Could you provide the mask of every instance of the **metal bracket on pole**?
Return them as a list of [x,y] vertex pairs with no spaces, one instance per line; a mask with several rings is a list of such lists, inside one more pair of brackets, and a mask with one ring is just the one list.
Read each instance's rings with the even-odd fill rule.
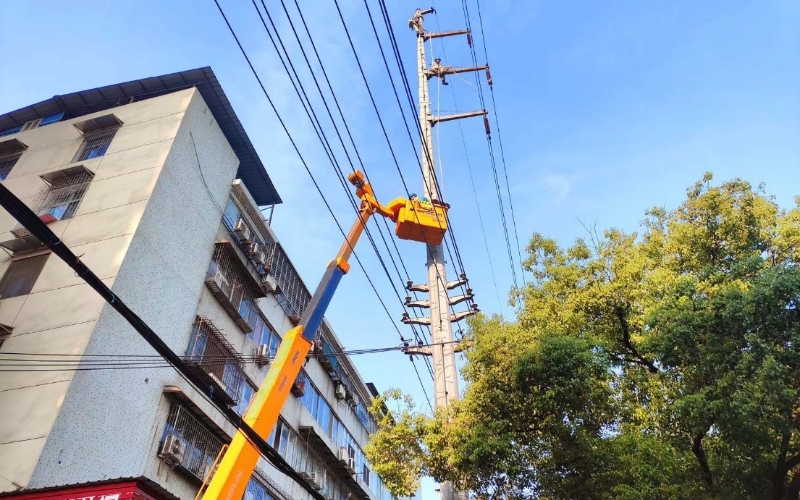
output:
[[429,284],[413,284],[413,282],[409,280],[407,283],[406,288],[408,291],[425,293],[429,292]]
[[463,272],[459,277],[459,279],[458,280],[450,281],[447,283],[447,290],[451,290],[459,286],[467,284],[468,281],[466,276]]
[[474,296],[471,289],[468,289],[466,294],[458,295],[459,296],[450,297],[449,301],[451,306],[455,305],[464,301],[471,300]]
[[465,67],[461,67],[457,68],[450,66],[436,66],[424,71],[428,79],[435,77],[439,77],[445,74],[452,74],[465,73],[475,71],[488,70],[488,65],[482,65],[484,66]]
[[423,39],[427,41],[427,40],[435,38],[439,38],[451,36],[462,35],[470,35],[470,30],[466,29],[461,30],[454,30],[442,32],[423,32],[422,35]]
[[[407,346],[403,348],[403,353],[410,355],[416,355],[431,356],[433,353],[433,348],[436,347],[436,344],[432,345],[424,346]],[[466,347],[461,341],[456,341],[452,343],[453,345],[453,352],[456,353],[464,351]]]
[[471,310],[463,311],[458,312],[450,315],[450,319],[451,323],[453,323],[457,322],[466,317],[476,314],[479,311],[472,309]]
[[429,119],[432,125],[436,125],[437,123],[478,116],[486,116],[489,112],[485,110],[480,111],[476,111],[460,113],[450,115],[440,116],[431,116]]
[[431,317],[425,317],[411,318],[409,314],[406,312],[403,313],[402,322],[405,324],[429,325],[431,325]]
[[430,308],[430,300],[418,300],[412,301],[410,296],[407,296],[405,302],[406,307],[429,308]]

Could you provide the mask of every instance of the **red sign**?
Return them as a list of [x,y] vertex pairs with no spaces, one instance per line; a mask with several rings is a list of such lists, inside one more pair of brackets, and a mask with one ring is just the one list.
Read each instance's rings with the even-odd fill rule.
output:
[[115,483],[109,483],[79,486],[54,489],[49,488],[36,491],[31,491],[2,497],[2,500],[160,500],[143,490],[136,480]]

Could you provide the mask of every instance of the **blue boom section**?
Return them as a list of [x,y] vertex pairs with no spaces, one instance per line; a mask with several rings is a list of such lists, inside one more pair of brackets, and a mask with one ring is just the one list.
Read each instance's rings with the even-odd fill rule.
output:
[[341,280],[345,273],[334,261],[328,267],[308,306],[301,319],[301,323],[304,328],[303,335],[307,340],[312,341],[323,319],[328,306]]

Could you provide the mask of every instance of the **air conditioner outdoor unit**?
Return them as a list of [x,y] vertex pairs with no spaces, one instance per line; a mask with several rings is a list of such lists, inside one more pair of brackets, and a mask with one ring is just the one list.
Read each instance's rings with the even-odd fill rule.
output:
[[265,344],[260,344],[257,348],[255,359],[257,363],[261,366],[268,364],[270,361],[270,354],[269,345]]
[[252,239],[252,235],[250,229],[246,224],[243,219],[238,219],[234,227],[234,233],[240,238],[246,241],[250,241]]
[[180,438],[174,435],[170,435],[165,438],[158,456],[163,459],[166,460],[179,463],[181,462],[184,448],[184,443]]
[[219,288],[223,290],[223,293],[228,294],[230,293],[230,284],[228,280],[223,273],[217,270],[214,275],[214,279],[219,287]]
[[338,459],[344,464],[348,463],[349,456],[348,451],[346,447],[340,447],[338,453]]
[[250,255],[254,258],[259,253],[263,250],[263,246],[261,244],[253,242],[249,249]]
[[345,399],[347,395],[347,390],[343,384],[338,384],[336,385],[335,394],[336,398],[340,400]]
[[349,457],[347,461],[346,469],[349,474],[354,475],[355,473],[355,460],[353,457]]
[[324,482],[324,479],[320,473],[316,472],[312,472],[308,480],[309,484],[316,490],[321,490]]
[[274,293],[277,291],[278,287],[277,283],[274,277],[270,275],[262,276],[261,283],[263,288],[265,292],[270,293]]
[[258,252],[254,252],[253,255],[254,260],[259,264],[263,266],[267,263],[267,255],[263,248],[260,248]]

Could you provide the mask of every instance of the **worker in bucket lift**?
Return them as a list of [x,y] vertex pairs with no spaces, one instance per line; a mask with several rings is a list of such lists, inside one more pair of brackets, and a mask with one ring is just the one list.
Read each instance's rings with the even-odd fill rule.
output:
[[441,58],[436,58],[431,68],[431,71],[433,74],[441,79],[442,85],[450,85],[446,81],[446,71],[451,68],[441,65]]
[[409,201],[414,202],[414,201],[418,201],[421,203],[430,203],[429,199],[423,196],[424,197],[418,197],[416,193],[411,193],[409,197]]

